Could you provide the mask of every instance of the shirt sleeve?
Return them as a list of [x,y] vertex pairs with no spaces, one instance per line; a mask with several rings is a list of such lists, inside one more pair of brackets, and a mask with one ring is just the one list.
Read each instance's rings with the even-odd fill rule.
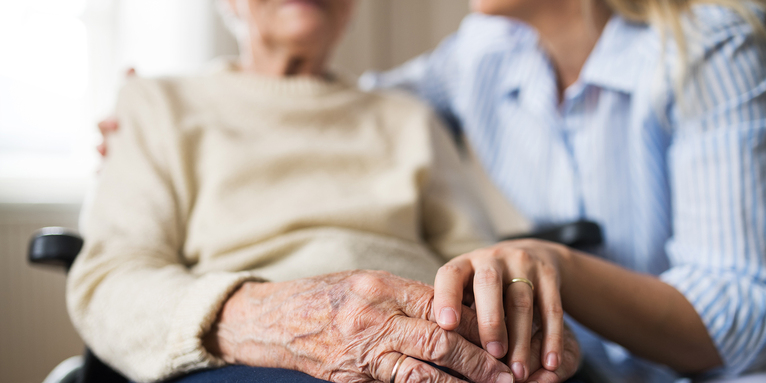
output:
[[247,273],[220,272],[195,276],[183,261],[181,255],[185,233],[185,222],[191,199],[179,154],[178,139],[171,128],[170,108],[157,81],[136,79],[131,81],[121,93],[118,105],[118,114],[121,124],[120,130],[109,138],[110,153],[101,172],[98,186],[90,205],[83,213],[82,223],[86,242],[69,275],[67,283],[67,303],[72,320],[85,342],[97,356],[134,381],[159,381],[190,370],[220,366],[224,363],[205,351],[201,340],[215,320],[222,305],[231,293],[244,281],[257,279]]
[[[671,111],[672,118],[676,121],[673,141],[668,157],[673,203],[673,237],[666,250],[672,267],[660,277],[684,294],[699,313],[724,362],[724,367],[710,374],[731,377],[764,369],[766,365],[766,210],[766,64],[766,44],[755,37],[747,22],[733,19],[730,14],[718,14],[715,20],[728,19],[726,25],[704,31],[704,50],[692,52],[691,69],[688,80]],[[706,23],[703,14],[700,23]]]
[[426,102],[435,109],[448,127],[456,133],[459,129],[459,122],[454,111],[454,90],[460,77],[458,72],[460,66],[456,55],[458,55],[459,36],[457,33],[445,38],[434,51],[422,55],[411,60],[397,68],[386,72],[367,72],[359,78],[359,87],[366,90],[397,89],[411,94]]

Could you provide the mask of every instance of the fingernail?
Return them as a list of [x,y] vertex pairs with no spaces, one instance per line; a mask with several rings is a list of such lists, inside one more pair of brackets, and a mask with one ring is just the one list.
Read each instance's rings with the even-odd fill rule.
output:
[[453,325],[457,323],[457,317],[456,313],[453,309],[449,308],[443,308],[440,313],[439,322],[443,325]]
[[546,356],[546,363],[549,367],[554,369],[558,367],[558,358],[556,353],[552,352]]
[[523,365],[519,362],[516,362],[512,364],[512,369],[514,376],[516,379],[521,381],[525,380],[526,376],[525,375],[525,369]]
[[512,376],[508,373],[500,373],[497,378],[496,383],[513,383],[514,381]]
[[504,348],[500,342],[491,342],[487,344],[486,348],[488,352],[492,355],[497,358],[500,358],[505,355],[505,351]]

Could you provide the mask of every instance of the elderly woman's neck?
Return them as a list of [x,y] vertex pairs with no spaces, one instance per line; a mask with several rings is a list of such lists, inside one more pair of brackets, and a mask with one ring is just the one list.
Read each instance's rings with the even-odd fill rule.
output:
[[305,50],[269,48],[261,46],[254,46],[241,44],[240,63],[240,71],[247,72],[272,77],[305,76],[322,76],[326,74],[326,69],[327,55],[315,52]]

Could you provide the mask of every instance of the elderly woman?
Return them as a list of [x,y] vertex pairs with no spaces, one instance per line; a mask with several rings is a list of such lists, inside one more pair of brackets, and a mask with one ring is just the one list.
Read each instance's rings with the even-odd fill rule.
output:
[[[262,367],[244,373],[266,381],[314,379],[285,370],[296,370],[314,377],[337,382],[457,382],[461,381],[426,362],[446,367],[475,382],[511,383],[511,368],[480,348],[474,314],[466,307],[461,312],[462,324],[455,332],[440,329],[431,310],[433,288],[415,280],[430,283],[445,260],[492,242],[488,226],[461,172],[460,158],[449,136],[426,107],[403,95],[363,93],[327,72],[326,63],[349,18],[353,0],[233,0],[226,5],[233,14],[242,49],[240,60],[214,73],[198,77],[131,80],[121,94],[117,112],[123,127],[110,140],[110,155],[103,166],[97,191],[83,218],[87,243],[69,275],[68,306],[75,325],[95,354],[135,381],[158,381],[232,364]],[[204,373],[207,381],[226,381],[226,368]],[[564,363],[570,373],[579,360],[575,344]]]

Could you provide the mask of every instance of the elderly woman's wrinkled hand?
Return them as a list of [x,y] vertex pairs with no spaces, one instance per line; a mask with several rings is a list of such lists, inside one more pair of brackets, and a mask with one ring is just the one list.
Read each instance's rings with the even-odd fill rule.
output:
[[463,323],[454,331],[445,331],[436,324],[432,313],[433,289],[426,285],[401,278],[385,272],[353,271],[279,283],[246,283],[226,302],[217,322],[206,338],[206,347],[229,363],[300,370],[315,377],[335,382],[390,382],[395,365],[403,354],[411,357],[403,360],[397,371],[395,382],[462,382],[456,378],[424,362],[428,361],[455,371],[473,382],[512,383],[510,368],[465,338],[478,341],[475,318],[469,309],[463,309]]

